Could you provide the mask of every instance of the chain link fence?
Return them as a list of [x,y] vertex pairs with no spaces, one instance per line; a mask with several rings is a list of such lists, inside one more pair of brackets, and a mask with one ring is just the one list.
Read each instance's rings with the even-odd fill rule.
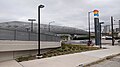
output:
[[[22,31],[15,29],[14,30],[8,29],[0,28],[0,40],[17,40],[30,41],[37,41],[38,36],[37,38],[37,34],[38,35],[36,32],[26,31]],[[60,41],[60,37],[58,36],[55,35],[57,34],[45,33],[40,33],[40,40],[43,41]]]

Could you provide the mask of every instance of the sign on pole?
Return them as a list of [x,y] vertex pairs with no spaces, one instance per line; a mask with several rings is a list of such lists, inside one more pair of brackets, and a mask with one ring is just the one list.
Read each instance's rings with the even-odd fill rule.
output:
[[100,31],[99,18],[99,11],[97,10],[92,11],[94,12],[94,18],[95,16],[94,20],[95,32],[95,43],[96,45],[100,45]]

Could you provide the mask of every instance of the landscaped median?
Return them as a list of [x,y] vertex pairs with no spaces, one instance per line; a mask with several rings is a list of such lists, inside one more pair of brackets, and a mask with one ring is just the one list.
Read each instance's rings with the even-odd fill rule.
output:
[[[66,44],[62,44],[60,48],[57,48],[55,49],[42,54],[43,57],[42,58],[50,57],[55,56],[69,54],[81,52],[94,50],[98,50],[100,48],[91,46],[83,45],[76,45]],[[31,60],[36,58],[36,56],[29,56],[27,57],[20,57],[16,59],[18,62]]]
[[75,45],[63,44],[61,47],[52,51],[50,51],[46,53],[43,54],[43,58],[48,57],[56,56],[61,55],[69,54],[74,53],[87,51],[100,49],[97,47],[92,47],[84,45]]

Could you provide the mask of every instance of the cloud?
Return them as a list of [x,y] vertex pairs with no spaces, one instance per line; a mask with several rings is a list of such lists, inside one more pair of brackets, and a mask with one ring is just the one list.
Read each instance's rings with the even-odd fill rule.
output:
[[[98,9],[100,12],[100,21],[104,21],[106,25],[107,24],[111,24],[107,22],[110,21],[110,16],[114,16],[114,18],[119,19],[120,17],[120,12],[119,14],[120,9],[119,6],[120,1],[118,0],[40,0],[42,1],[36,0],[0,0],[0,22],[6,21],[15,20],[27,21],[27,18],[36,18],[37,20],[37,6],[41,4],[43,4],[46,6],[42,9],[41,10],[41,23],[47,24],[52,21],[56,21],[55,22],[54,24],[58,25],[57,24],[65,26],[70,26],[79,28],[84,29],[88,28],[88,24],[87,17],[88,12],[94,10],[94,9]],[[91,14],[91,25],[95,24],[93,22],[93,14]]]

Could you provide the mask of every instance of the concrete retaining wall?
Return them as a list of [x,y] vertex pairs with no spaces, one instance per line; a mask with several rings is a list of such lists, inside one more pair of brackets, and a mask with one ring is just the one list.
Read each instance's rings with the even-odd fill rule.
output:
[[[23,56],[36,55],[37,54],[38,44],[37,46],[37,41],[0,41],[0,61],[2,61],[14,59],[18,57]],[[50,42],[42,41],[40,42],[41,48],[41,53],[43,53],[51,49],[52,48],[56,48],[61,46],[60,42]]]

